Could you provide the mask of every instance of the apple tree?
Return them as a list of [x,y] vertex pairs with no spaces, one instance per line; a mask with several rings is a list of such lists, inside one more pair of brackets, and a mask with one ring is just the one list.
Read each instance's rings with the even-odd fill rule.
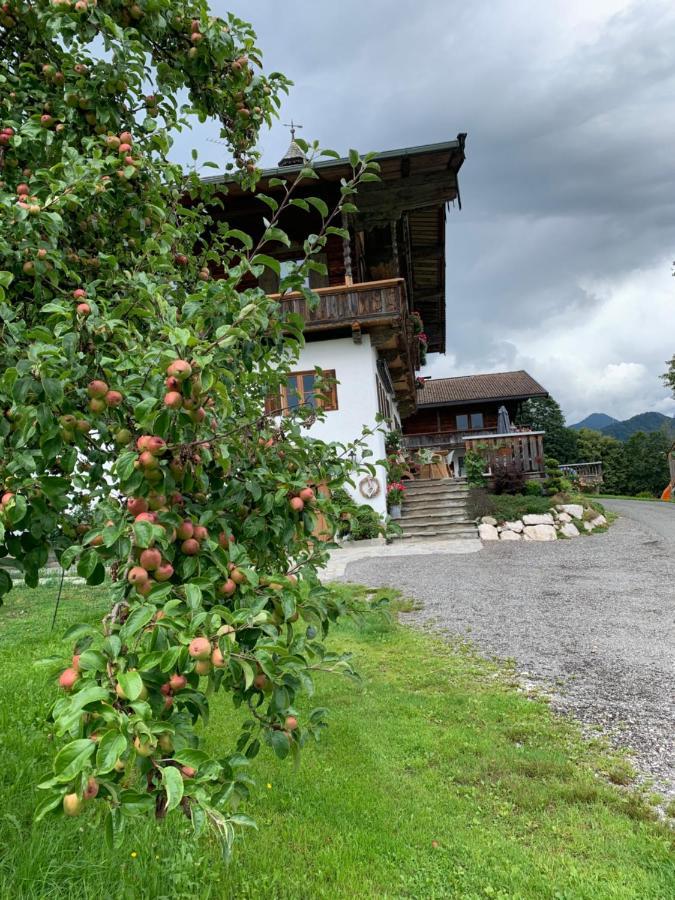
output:
[[[321,709],[303,717],[296,706],[300,691],[311,692],[313,671],[350,669],[348,660],[329,654],[323,642],[330,625],[344,610],[316,577],[327,551],[320,531],[331,533],[341,513],[330,489],[349,478],[357,445],[342,447],[308,439],[306,427],[321,410],[288,410],[281,419],[265,415],[265,398],[278,391],[302,346],[302,322],[254,286],[266,266],[279,269],[272,250],[289,240],[279,224],[288,205],[320,212],[323,225],[306,236],[304,261],[281,280],[282,291],[301,290],[321,248],[353,201],[359,182],[376,178],[373,159],[352,154],[353,177],[344,183],[337,209],[293,196],[298,178],[283,183],[258,240],[228,224],[211,187],[170,160],[171,139],[194,120],[216,119],[232,156],[231,177],[253,192],[258,179],[256,143],[260,127],[270,123],[289,84],[281,74],[264,74],[253,29],[234,16],[212,18],[204,0],[8,0],[1,6],[0,125],[0,562],[0,596],[11,588],[9,561],[32,587],[50,555],[111,596],[109,609],[100,627],[85,624],[70,630],[68,658],[59,660],[60,695],[51,712],[57,748],[37,814],[79,815],[87,806],[104,809],[111,838],[131,816],[182,811],[197,827],[211,823],[229,848],[236,826],[250,823],[236,808],[249,791],[246,763],[266,744],[280,757],[294,756],[324,725]],[[238,739],[222,734],[215,754],[206,750],[200,737],[212,694],[226,690],[247,713]],[[311,163],[298,177],[312,177]]]

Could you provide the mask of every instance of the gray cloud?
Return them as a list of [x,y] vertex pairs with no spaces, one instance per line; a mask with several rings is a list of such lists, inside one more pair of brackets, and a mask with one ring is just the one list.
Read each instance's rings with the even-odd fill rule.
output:
[[[468,131],[467,160],[460,176],[464,209],[448,216],[448,356],[431,360],[434,375],[525,365],[560,399],[572,419],[597,409],[623,416],[652,407],[675,412],[657,378],[674,347],[675,319],[668,269],[675,250],[675,169],[672,148],[675,129],[675,8],[661,0],[588,0],[584,5],[555,0],[536,5],[527,0],[478,0],[470,5],[450,0],[419,0],[413,5],[381,0],[344,0],[338,5],[289,0],[281,7],[271,0],[253,4],[213,2],[217,14],[230,9],[255,23],[268,67],[282,70],[296,82],[282,114],[306,125],[302,135],[338,149],[384,149],[449,139],[459,131]],[[278,125],[262,140],[266,163],[275,164],[287,145],[288,133]],[[205,141],[216,132],[202,127],[191,136],[205,158],[218,159],[220,148]],[[627,296],[641,307],[640,334],[626,335]]]

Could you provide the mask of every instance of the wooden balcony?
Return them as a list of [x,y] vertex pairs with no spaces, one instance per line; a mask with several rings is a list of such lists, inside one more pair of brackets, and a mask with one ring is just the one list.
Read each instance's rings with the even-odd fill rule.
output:
[[408,314],[404,278],[377,281],[313,289],[313,293],[318,296],[318,302],[313,303],[297,292],[277,296],[285,311],[299,314],[305,322],[306,333],[351,327],[357,324],[361,330],[369,330],[373,327],[389,325],[406,321]]
[[297,292],[274,296],[281,304],[285,314],[294,313],[303,318],[305,335],[321,334],[325,336],[332,331],[339,337],[350,333],[355,343],[361,343],[363,334],[368,334],[381,359],[386,360],[401,415],[406,415],[415,409],[415,371],[419,366],[419,342],[413,331],[412,321],[409,312],[404,278],[395,278],[369,282],[332,286],[312,290],[318,299],[314,301]]

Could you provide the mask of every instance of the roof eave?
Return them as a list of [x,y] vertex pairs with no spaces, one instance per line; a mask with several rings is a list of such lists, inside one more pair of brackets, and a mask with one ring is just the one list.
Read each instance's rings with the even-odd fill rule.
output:
[[418,402],[417,405],[419,409],[434,407],[441,407],[456,406],[477,403],[481,403],[502,402],[512,400],[525,400],[533,398],[545,398],[549,396],[548,391],[542,392],[530,392],[522,394],[514,394],[488,397],[472,398],[446,401]]
[[[374,157],[375,161],[384,160],[392,158],[418,155],[444,151],[459,150],[463,153],[466,134],[460,133],[457,138],[449,141],[416,146],[381,152]],[[261,180],[268,178],[297,173],[303,169],[302,165],[275,167],[261,170],[260,175]],[[334,168],[351,165],[348,156],[338,159],[330,158],[311,163],[311,168],[316,169]],[[236,182],[236,177],[226,174],[207,176],[200,179],[203,183],[212,184]]]

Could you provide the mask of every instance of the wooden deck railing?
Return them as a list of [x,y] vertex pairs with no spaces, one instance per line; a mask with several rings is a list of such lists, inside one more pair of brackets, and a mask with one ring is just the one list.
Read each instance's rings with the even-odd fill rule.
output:
[[[403,435],[403,445],[410,450],[425,448],[451,449],[464,445],[466,438],[473,438],[485,436],[495,436],[494,428],[469,428],[462,430],[453,429],[453,430],[429,432]],[[518,432],[513,432],[503,436],[507,438]]]
[[476,436],[465,435],[465,446],[467,450],[477,449],[486,460],[486,470],[494,474],[499,468],[516,470],[526,475],[543,475],[545,471],[543,443],[544,431],[532,431],[528,432],[512,432],[505,434],[496,434]]
[[597,462],[568,464],[559,466],[560,471],[566,476],[582,485],[598,485],[603,483],[603,470],[601,461],[595,461]]
[[404,278],[397,278],[349,285],[341,285],[315,289],[313,293],[318,294],[318,302],[314,305],[301,294],[296,292],[284,295],[273,295],[287,311],[299,314],[305,320],[305,331],[309,332],[333,329],[341,325],[350,326],[357,322],[362,326],[378,324],[386,325],[403,320],[407,325],[408,313]]

